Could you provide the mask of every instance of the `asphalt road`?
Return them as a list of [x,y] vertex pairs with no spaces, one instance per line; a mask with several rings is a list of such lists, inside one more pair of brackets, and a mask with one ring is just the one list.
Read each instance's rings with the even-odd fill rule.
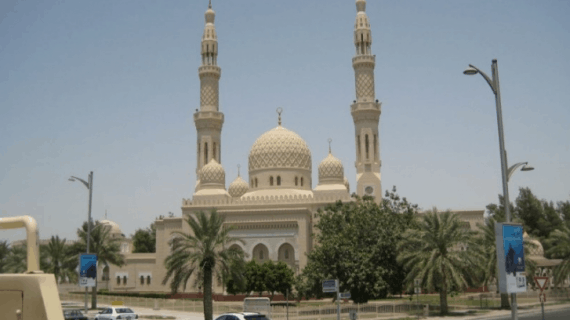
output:
[[[545,310],[545,315],[544,320],[566,320],[570,319],[570,308],[565,308],[567,309],[563,309],[548,311],[550,310]],[[542,320],[542,312],[526,314],[519,314],[518,317],[519,320]],[[508,316],[497,318],[493,318],[499,320],[510,320],[512,316],[508,315]]]

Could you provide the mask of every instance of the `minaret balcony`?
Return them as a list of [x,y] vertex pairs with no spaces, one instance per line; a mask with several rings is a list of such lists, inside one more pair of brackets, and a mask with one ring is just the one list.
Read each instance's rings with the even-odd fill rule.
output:
[[375,55],[357,55],[352,58],[353,67],[360,66],[364,64],[370,64],[373,68],[375,64]]
[[356,102],[351,105],[351,113],[355,112],[356,111],[362,111],[366,110],[377,111],[379,114],[381,111],[381,105],[382,103],[378,101],[374,102],[370,101],[370,102],[363,101],[365,102],[360,101],[362,102]]
[[194,114],[194,121],[196,125],[197,129],[204,128],[221,128],[224,121],[224,117],[223,113],[215,111],[200,111],[195,113]]
[[203,65],[199,67],[198,71],[200,76],[207,74],[215,74],[219,76],[221,73],[221,69],[219,66],[215,65]]

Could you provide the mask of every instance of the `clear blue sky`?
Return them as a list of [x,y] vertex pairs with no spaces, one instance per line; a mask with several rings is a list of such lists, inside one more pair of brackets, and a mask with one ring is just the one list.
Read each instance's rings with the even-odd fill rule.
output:
[[[157,216],[171,212],[179,216],[182,198],[191,198],[195,182],[196,130],[191,116],[199,104],[200,43],[208,1],[104,1],[23,1],[5,0],[0,2],[0,216],[29,214],[38,220],[42,239],[57,234],[70,240],[87,216],[88,191],[82,184],[67,181],[72,174],[86,179],[89,171],[94,171],[93,218],[102,220],[106,209],[110,220],[118,222],[126,236],[148,226]],[[528,160],[537,170],[516,173],[510,181],[511,199],[516,199],[519,187],[530,187],[537,197],[555,201],[570,200],[570,18],[570,1],[386,1],[368,0],[367,12],[372,26],[377,98],[383,102],[380,129],[383,189],[398,188],[398,193],[424,209],[482,209],[502,192],[494,95],[482,77],[461,74],[470,62],[490,74],[491,59],[498,58],[507,151],[510,164]],[[213,0],[219,43],[218,64],[222,67],[220,110],[226,115],[222,135],[222,161],[226,171],[226,187],[236,176],[239,163],[245,178],[249,151],[256,138],[277,125],[276,107],[283,107],[283,125],[304,137],[312,151],[314,185],[317,181],[317,164],[326,156],[330,137],[334,154],[342,160],[353,191],[355,186],[354,125],[348,109],[355,96],[351,59],[354,54],[353,29],[356,12],[354,0],[300,1],[247,1]],[[0,239],[16,240],[26,237],[22,231],[3,231]]]

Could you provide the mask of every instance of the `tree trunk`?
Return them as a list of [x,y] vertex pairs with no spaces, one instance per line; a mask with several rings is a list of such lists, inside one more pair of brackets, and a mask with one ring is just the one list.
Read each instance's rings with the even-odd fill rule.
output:
[[442,270],[442,287],[440,293],[440,315],[443,316],[447,314],[448,313],[447,296],[447,290],[446,275],[445,270]]
[[97,284],[96,282],[94,287],[92,287],[91,305],[93,306],[90,308],[94,310],[97,309]]
[[508,293],[501,293],[501,309],[505,309],[510,310],[511,308],[509,301],[509,297]]
[[205,320],[213,320],[213,315],[212,292],[212,270],[208,263],[204,267],[204,282],[203,280],[204,286],[204,293],[203,298],[204,314]]

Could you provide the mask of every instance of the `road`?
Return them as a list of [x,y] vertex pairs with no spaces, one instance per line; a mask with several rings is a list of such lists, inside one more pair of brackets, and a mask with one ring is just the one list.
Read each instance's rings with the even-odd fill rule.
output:
[[[570,319],[570,307],[565,309],[561,309],[549,311],[550,310],[545,310],[545,320],[565,320]],[[518,320],[542,320],[542,314],[540,311],[539,313],[523,314],[519,314]],[[499,320],[510,320],[512,316],[508,315],[508,316],[497,318],[493,318]]]

